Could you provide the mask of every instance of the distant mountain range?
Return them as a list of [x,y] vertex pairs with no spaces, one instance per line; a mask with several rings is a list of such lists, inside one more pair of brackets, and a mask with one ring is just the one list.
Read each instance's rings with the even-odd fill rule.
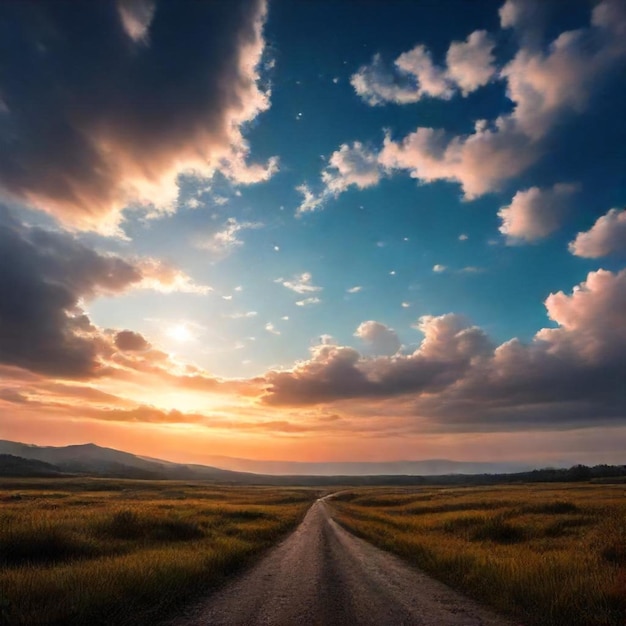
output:
[[[403,461],[391,462],[331,462],[327,463],[272,461],[259,461],[218,456],[210,457],[212,462],[222,467],[192,464],[183,464],[141,456],[92,444],[71,445],[59,447],[43,446],[0,440],[0,454],[49,464],[48,471],[151,479],[205,479],[238,482],[253,482],[261,478],[271,482],[271,477],[319,476],[323,477],[346,476],[434,476],[456,474],[468,475],[523,472],[533,467],[516,463],[462,462],[444,460]],[[0,460],[0,474],[4,464]]]
[[[73,474],[145,479],[169,479],[192,480],[198,479],[240,482],[249,482],[255,476],[241,472],[236,472],[203,465],[181,464],[155,459],[144,458],[133,454],[91,444],[73,445],[58,447],[47,446],[43,447],[29,444],[0,440],[0,475],[15,475],[15,469],[20,464],[16,459],[31,461],[27,475],[34,475],[39,467],[38,476],[51,472],[58,474]],[[39,466],[31,462],[39,462]],[[27,464],[21,463],[25,469]]]
[[7,454],[0,454],[0,475],[4,476],[21,477],[42,477],[63,476],[64,474],[55,466],[44,462],[32,459],[27,459]]
[[455,474],[469,475],[491,473],[509,473],[533,470],[534,465],[511,462],[506,463],[454,461],[441,459],[414,461],[370,462],[306,462],[284,461],[263,461],[212,455],[206,458],[210,463],[228,470],[276,475],[337,476],[390,476],[394,475],[431,476]]
[[35,445],[0,440],[0,477],[96,477],[159,480],[204,480],[229,484],[299,485],[333,486],[346,485],[453,485],[468,484],[481,485],[522,482],[542,482],[591,480],[626,480],[626,466],[599,465],[592,468],[580,465],[564,468],[535,469],[515,463],[460,462],[444,460],[404,461],[375,463],[369,462],[353,462],[325,463],[261,461],[223,457],[207,457],[223,467],[205,465],[177,463],[133,454],[92,444],[72,445],[56,447]]

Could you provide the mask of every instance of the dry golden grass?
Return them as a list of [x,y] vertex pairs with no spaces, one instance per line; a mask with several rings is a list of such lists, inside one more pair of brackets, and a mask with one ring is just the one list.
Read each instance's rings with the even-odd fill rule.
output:
[[82,480],[16,480],[4,480],[0,487],[0,624],[21,625],[122,625],[155,623],[185,601],[217,584],[283,535],[298,523],[318,493],[310,489],[208,485],[204,483],[183,483],[148,481]]
[[625,485],[551,484],[487,487],[407,488],[366,488],[345,492],[331,502],[339,522],[356,534],[407,559],[432,575],[505,613],[515,616],[525,624],[547,626],[624,626],[626,622],[626,489]]

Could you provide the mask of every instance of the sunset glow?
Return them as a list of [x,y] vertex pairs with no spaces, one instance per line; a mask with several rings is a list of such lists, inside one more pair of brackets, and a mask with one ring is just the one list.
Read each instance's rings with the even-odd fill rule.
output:
[[228,457],[269,461],[384,461],[435,458],[524,462],[541,466],[622,462],[626,441],[626,190],[623,173],[626,156],[626,3],[616,0],[528,3],[517,0],[454,3],[404,2],[329,3],[250,0],[179,2],[142,2],[34,3],[26,12],[10,1],[0,8],[1,24],[9,27],[0,66],[0,438],[47,445],[92,442],[145,455],[196,463]]
[[183,324],[179,324],[168,329],[167,333],[168,337],[172,338],[177,342],[187,342],[192,340],[193,336],[189,329]]

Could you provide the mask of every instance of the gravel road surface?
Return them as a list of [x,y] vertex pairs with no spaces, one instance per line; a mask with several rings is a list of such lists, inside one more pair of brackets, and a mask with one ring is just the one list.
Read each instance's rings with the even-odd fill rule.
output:
[[394,556],[379,549],[349,533],[331,519],[329,508],[323,498],[314,503],[298,528],[250,569],[198,604],[190,606],[179,618],[167,623],[171,626],[255,626],[259,625],[290,626],[513,626],[513,623],[413,568]]

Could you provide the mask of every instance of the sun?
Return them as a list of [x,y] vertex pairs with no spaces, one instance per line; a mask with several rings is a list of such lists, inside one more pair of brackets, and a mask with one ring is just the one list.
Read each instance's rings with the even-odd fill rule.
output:
[[182,343],[187,342],[193,339],[193,336],[191,332],[185,324],[179,324],[169,328],[167,332],[168,336],[178,342]]

